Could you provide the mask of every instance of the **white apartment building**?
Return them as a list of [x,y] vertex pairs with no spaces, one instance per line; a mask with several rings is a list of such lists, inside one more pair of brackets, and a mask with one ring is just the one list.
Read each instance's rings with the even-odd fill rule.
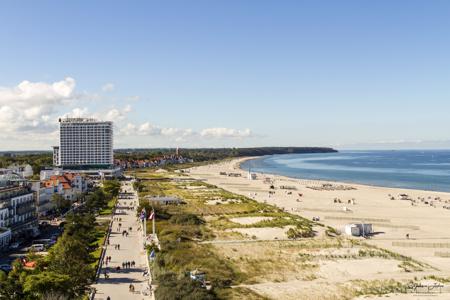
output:
[[4,246],[4,242],[11,238],[16,238],[22,236],[33,235],[37,234],[38,224],[36,213],[35,193],[31,189],[31,184],[16,174],[7,173],[0,175],[0,237],[2,246]]
[[9,245],[12,237],[11,230],[7,228],[0,228],[0,249],[2,250],[6,249]]
[[53,147],[53,155],[54,165],[67,168],[80,167],[101,167],[113,165],[113,123],[89,118],[63,118],[59,120],[60,125],[59,146]]

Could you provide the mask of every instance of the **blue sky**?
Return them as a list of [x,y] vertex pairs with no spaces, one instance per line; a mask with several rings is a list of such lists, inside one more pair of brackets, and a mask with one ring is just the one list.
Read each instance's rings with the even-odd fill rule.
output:
[[57,142],[56,118],[63,115],[91,116],[114,120],[116,125],[115,147],[284,146],[333,146],[339,148],[450,148],[450,54],[450,2],[446,1],[70,1],[1,1],[0,6],[0,150],[23,149],[46,149]]

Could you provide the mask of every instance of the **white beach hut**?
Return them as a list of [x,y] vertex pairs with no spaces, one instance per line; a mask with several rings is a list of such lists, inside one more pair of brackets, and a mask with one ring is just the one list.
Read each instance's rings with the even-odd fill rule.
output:
[[349,224],[345,225],[345,230],[344,230],[347,235],[354,236],[365,236],[369,235],[373,233],[373,228],[372,224],[364,223],[358,223],[356,224]]
[[256,173],[253,173],[249,172],[248,175],[248,179],[251,180],[256,180],[257,178],[257,177]]
[[346,225],[345,226],[345,233],[350,236],[360,236],[361,234],[359,227],[358,228],[357,224],[348,224]]

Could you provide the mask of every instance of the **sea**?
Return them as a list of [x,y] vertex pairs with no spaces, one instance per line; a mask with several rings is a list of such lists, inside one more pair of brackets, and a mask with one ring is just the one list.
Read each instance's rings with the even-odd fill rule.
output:
[[435,191],[450,192],[450,150],[408,150],[384,151],[340,151],[336,153],[308,154],[289,154],[264,156],[246,161],[240,165],[242,169],[254,172],[267,173],[286,176],[296,178],[355,183],[378,186]]

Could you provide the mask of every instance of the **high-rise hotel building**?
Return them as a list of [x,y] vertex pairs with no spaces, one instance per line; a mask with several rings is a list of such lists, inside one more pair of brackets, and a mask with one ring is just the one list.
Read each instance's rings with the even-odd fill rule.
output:
[[113,123],[106,121],[99,121],[95,119],[87,118],[63,118],[58,120],[60,125],[59,142],[59,146],[53,147],[53,161],[55,166],[70,168],[87,168],[91,167],[95,168],[104,167],[108,167],[113,165]]

